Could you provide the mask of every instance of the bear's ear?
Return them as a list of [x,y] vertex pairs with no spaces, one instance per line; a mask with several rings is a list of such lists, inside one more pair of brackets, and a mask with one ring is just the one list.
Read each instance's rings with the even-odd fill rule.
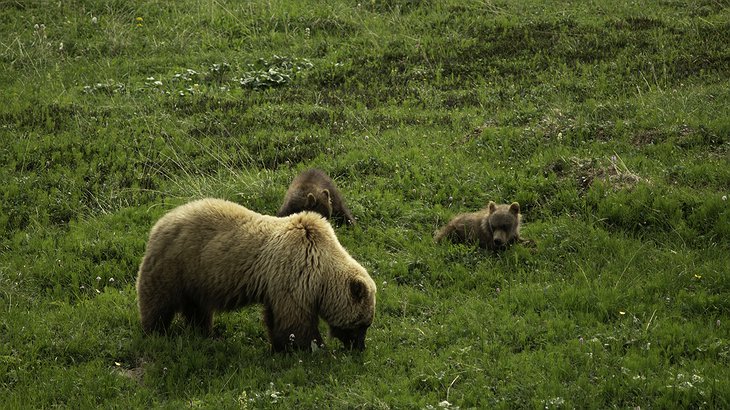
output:
[[307,196],[305,204],[305,209],[310,209],[316,205],[316,198],[313,193],[312,194],[311,192],[307,194]]
[[496,211],[497,206],[495,202],[493,201],[489,201],[488,206],[489,212],[492,213]]
[[367,287],[365,283],[356,279],[350,280],[350,292],[351,296],[356,303],[362,302],[367,295],[368,291]]
[[326,199],[327,204],[328,203],[331,203],[331,199],[330,192],[328,189],[324,189],[323,188],[322,193]]
[[518,202],[512,202],[509,209],[510,212],[515,215],[519,214],[520,210],[520,206]]

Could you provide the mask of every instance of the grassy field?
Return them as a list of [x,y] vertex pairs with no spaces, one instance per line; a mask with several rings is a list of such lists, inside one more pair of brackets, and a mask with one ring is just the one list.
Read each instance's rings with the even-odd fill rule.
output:
[[[730,3],[726,0],[578,2],[551,1],[396,0],[270,1],[183,0],[174,2],[77,0],[68,2],[0,0],[0,407],[407,408],[730,408],[730,110]],[[271,355],[258,306],[216,317],[216,338],[204,339],[177,321],[171,337],[143,337],[133,287],[150,227],[167,210],[198,197],[222,197],[268,215],[276,212],[291,178],[307,167],[321,167],[338,182],[359,225],[335,228],[340,240],[379,285],[377,313],[364,354],[347,353],[335,339],[323,351]],[[433,244],[432,233],[455,214],[482,208],[489,200],[521,203],[524,236],[533,242],[496,255],[465,246]]]

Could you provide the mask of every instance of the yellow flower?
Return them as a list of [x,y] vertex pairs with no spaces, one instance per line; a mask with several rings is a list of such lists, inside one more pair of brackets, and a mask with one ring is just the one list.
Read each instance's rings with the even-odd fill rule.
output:
[[141,17],[136,17],[136,21],[141,22],[143,21],[143,18]]

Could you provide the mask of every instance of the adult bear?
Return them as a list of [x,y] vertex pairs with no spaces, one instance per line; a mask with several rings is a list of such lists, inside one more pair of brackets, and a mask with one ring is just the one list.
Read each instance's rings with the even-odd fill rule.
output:
[[181,206],[164,215],[152,228],[144,257],[140,266],[136,283],[139,309],[143,330],[147,333],[166,330],[177,312],[181,312],[188,321],[206,334],[211,334],[213,312],[233,310],[254,303],[264,304],[264,317],[273,351],[281,351],[291,348],[306,349],[323,343],[318,327],[320,316],[328,323],[331,335],[341,340],[347,348],[365,349],[365,335],[374,318],[376,285],[365,269],[341,246],[331,225],[317,213],[304,212],[282,218],[262,215],[232,202],[216,199],[202,199]]

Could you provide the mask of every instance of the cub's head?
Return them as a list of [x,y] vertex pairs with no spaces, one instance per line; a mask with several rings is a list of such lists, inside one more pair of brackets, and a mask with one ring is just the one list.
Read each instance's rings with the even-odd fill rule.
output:
[[332,215],[332,205],[329,189],[323,189],[321,190],[317,190],[313,192],[312,191],[308,192],[304,200],[303,210],[309,211],[313,211],[318,213],[326,218],[330,219]]
[[519,239],[519,232],[521,219],[519,203],[514,202],[509,205],[498,205],[490,200],[488,207],[489,213],[484,222],[488,231],[491,232],[494,249],[502,249]]
[[356,265],[344,271],[336,272],[330,279],[334,282],[328,285],[322,303],[322,316],[328,323],[330,330],[330,336],[335,337],[343,342],[344,346],[349,349],[364,350],[366,333],[373,321],[375,310],[377,288],[374,282],[365,269],[350,258]]

